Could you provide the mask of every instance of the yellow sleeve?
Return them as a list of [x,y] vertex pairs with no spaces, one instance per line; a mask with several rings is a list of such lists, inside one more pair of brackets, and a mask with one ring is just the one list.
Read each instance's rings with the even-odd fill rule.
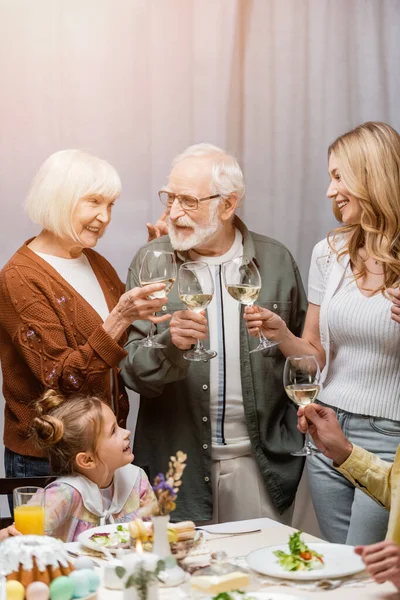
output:
[[353,449],[349,458],[339,467],[335,468],[356,486],[372,498],[379,504],[389,510],[391,506],[391,480],[393,464],[384,461],[375,455],[353,444]]

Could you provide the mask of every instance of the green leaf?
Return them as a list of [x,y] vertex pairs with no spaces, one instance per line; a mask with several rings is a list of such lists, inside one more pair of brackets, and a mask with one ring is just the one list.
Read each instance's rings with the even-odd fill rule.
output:
[[120,566],[117,566],[116,568],[116,572],[117,576],[121,579],[125,576],[126,572],[125,568]]
[[135,577],[132,575],[131,574],[126,582],[125,587],[125,588],[129,588],[135,586],[136,580],[135,582]]

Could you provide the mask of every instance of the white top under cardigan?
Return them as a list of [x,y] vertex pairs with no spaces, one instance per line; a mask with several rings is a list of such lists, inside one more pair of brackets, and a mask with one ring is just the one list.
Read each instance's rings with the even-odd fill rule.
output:
[[323,402],[352,413],[360,414],[396,420],[400,420],[400,325],[391,319],[391,302],[380,293],[370,297],[364,296],[359,289],[352,273],[348,254],[340,258],[330,249],[328,242],[324,239],[316,245],[313,251],[310,269],[308,297],[309,302],[320,306],[320,331],[321,341],[326,353],[326,362],[321,378],[323,385],[319,398]]

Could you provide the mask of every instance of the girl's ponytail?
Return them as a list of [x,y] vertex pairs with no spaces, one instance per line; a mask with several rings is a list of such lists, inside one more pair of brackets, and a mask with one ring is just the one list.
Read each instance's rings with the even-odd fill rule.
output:
[[64,425],[62,420],[50,414],[56,409],[66,402],[64,397],[54,390],[47,390],[44,394],[36,403],[36,411],[37,415],[33,421],[33,429],[39,447],[44,449],[52,447],[60,441],[64,434]]

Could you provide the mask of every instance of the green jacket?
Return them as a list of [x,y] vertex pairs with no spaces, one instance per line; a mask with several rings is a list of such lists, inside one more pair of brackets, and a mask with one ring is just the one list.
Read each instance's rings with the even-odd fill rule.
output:
[[[158,325],[156,338],[168,347],[164,349],[151,349],[138,346],[135,342],[148,334],[149,322],[137,321],[133,324],[125,348],[129,355],[121,362],[122,374],[126,386],[141,394],[141,399],[134,444],[135,461],[150,468],[151,477],[167,470],[170,456],[181,450],[188,454],[187,464],[173,517],[175,521],[190,519],[195,521],[210,520],[212,515],[211,460],[211,426],[209,414],[209,362],[192,363],[183,359],[183,352],[174,346],[171,341],[168,322]],[[248,351],[256,346],[258,340],[249,336],[242,318],[240,329],[241,378],[245,416],[252,447],[270,496],[280,512],[284,512],[293,502],[304,465],[303,459],[291,456],[290,452],[302,446],[302,436],[297,429],[296,408],[288,399],[284,390],[282,377],[285,360],[277,347],[250,355]],[[301,335],[307,304],[298,268],[288,250],[277,241],[248,231],[244,224],[236,217],[235,225],[241,230],[243,237],[243,254],[257,261],[263,284],[257,304],[277,311],[295,335]],[[141,261],[148,248],[173,251],[168,237],[164,236],[149,243],[138,252],[129,268],[127,290],[139,285],[139,273]],[[167,309],[170,313],[185,309],[178,296],[178,286],[174,285],[169,295]],[[178,266],[185,257],[176,254]],[[242,490],[244,502],[246,490]]]

